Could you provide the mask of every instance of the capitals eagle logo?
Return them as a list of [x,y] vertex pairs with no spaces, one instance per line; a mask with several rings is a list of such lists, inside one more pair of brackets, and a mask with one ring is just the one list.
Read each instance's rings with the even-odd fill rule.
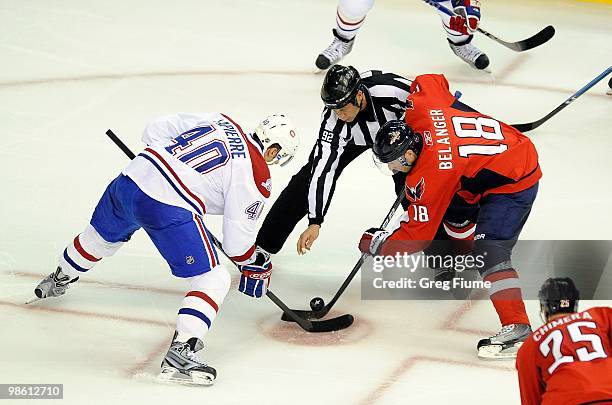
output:
[[411,187],[407,185],[406,186],[406,194],[409,200],[413,202],[415,202],[419,201],[422,197],[424,193],[425,187],[425,182],[423,176],[420,181],[417,183],[415,187]]

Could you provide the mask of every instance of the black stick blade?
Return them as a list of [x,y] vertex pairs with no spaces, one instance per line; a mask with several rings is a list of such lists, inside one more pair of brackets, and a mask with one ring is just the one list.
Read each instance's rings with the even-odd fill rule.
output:
[[534,48],[543,44],[550,40],[555,34],[555,30],[553,26],[549,25],[533,36],[527,39],[520,41],[516,43],[518,51],[525,51]]
[[309,332],[317,333],[339,331],[347,328],[352,325],[354,321],[354,317],[350,314],[346,314],[341,316],[327,320],[319,321],[311,321],[311,328],[305,330]]
[[[304,319],[312,320],[313,319],[319,319],[324,317],[328,313],[330,308],[326,307],[319,311],[303,310],[292,310],[295,314]],[[291,316],[286,313],[282,313],[281,320],[288,322],[296,322]]]

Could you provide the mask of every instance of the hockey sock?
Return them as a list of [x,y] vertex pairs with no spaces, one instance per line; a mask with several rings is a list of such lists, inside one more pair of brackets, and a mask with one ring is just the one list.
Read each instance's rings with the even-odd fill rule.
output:
[[340,0],[338,4],[336,16],[336,26],[337,34],[346,39],[350,40],[354,38],[357,32],[363,24],[366,16],[369,11],[373,6],[374,0]]
[[502,326],[513,324],[530,324],[522,298],[522,295],[517,272],[512,268],[508,268],[503,270],[493,272],[488,274],[484,277],[484,281],[490,282],[491,286],[489,290],[489,295],[499,317]]
[[178,312],[176,331],[178,332],[177,340],[184,341],[190,337],[197,337],[202,339],[211,327],[222,303],[229,290],[231,282],[231,278],[228,272],[222,265],[218,265],[206,273],[196,276],[188,278],[190,285],[190,289],[183,300],[182,305]]
[[72,243],[65,248],[59,259],[59,263],[63,273],[67,275],[72,279],[81,275],[92,268],[104,257],[112,256],[122,246],[123,242],[119,242],[113,243],[105,241],[91,225],[88,225],[84,231],[73,239]]

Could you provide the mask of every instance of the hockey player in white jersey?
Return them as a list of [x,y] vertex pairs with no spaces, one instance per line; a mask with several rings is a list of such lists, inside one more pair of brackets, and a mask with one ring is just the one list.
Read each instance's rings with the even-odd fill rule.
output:
[[[451,51],[475,69],[486,69],[489,64],[489,59],[485,54],[472,44],[473,35],[476,31],[481,17],[479,0],[432,0],[453,11],[457,15],[449,16],[438,9]],[[337,63],[352,50],[357,32],[364,23],[368,13],[374,5],[374,0],[338,0],[336,16],[336,26],[332,31],[334,37],[332,43],[319,54],[315,62],[317,69],[324,70]]]
[[203,339],[210,328],[230,287],[230,275],[220,262],[210,234],[205,225],[206,215],[223,215],[223,249],[239,266],[242,274],[238,290],[256,299],[265,295],[270,278],[272,267],[269,255],[255,246],[256,222],[271,191],[271,181],[268,165],[276,163],[285,164],[297,150],[298,140],[291,123],[285,115],[274,115],[265,119],[252,134],[247,134],[228,116],[218,113],[195,114],[181,113],[152,121],[144,130],[143,141],[148,145],[107,188],[96,207],[89,225],[61,253],[57,270],[44,279],[34,290],[39,299],[63,295],[68,288],[103,258],[111,256],[139,229],[143,228],[169,265],[173,275],[185,279],[190,285],[178,312],[176,332],[162,364],[160,379],[202,385],[213,384],[217,372],[197,354],[203,347]]

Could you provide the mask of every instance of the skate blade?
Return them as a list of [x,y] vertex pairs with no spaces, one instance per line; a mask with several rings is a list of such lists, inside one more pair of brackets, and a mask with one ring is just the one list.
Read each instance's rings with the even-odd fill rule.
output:
[[519,342],[505,349],[500,345],[496,345],[484,346],[478,349],[478,358],[484,360],[511,360],[515,359],[517,355],[518,349],[522,346],[523,342]]
[[326,71],[328,69],[319,69],[319,68],[315,66],[312,70],[313,75],[314,74],[318,74]]
[[213,384],[215,377],[208,373],[202,372],[192,372],[188,375],[184,374],[173,368],[164,366],[157,378],[159,382],[193,386],[209,386]]
[[25,304],[27,305],[41,300],[43,298],[36,297],[38,296],[33,296],[33,297],[26,301]]

